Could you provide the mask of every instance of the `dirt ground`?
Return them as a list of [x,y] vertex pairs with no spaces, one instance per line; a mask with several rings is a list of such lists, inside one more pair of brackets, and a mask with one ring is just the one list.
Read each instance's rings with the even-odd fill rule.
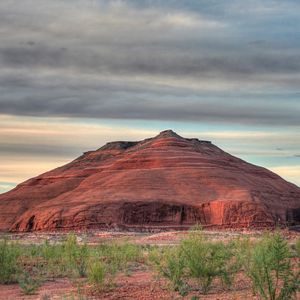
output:
[[[189,231],[170,231],[153,233],[149,232],[127,232],[105,231],[98,231],[78,231],[73,233],[76,234],[78,243],[86,243],[90,245],[94,245],[109,241],[125,240],[132,243],[147,245],[175,245],[179,243],[182,238],[186,237]],[[6,238],[6,239],[26,244],[38,244],[42,243],[46,240],[53,243],[63,241],[69,233],[65,232],[30,232],[28,233],[0,233],[0,239]],[[204,235],[211,240],[225,241],[234,238],[248,236],[252,239],[255,239],[264,234],[264,231],[254,230],[245,230],[240,231],[234,230],[203,230]],[[283,230],[284,236],[292,243],[300,236],[300,232],[295,231]]]
[[[156,276],[149,270],[145,271],[138,271],[133,273],[129,276],[123,274],[118,276],[115,287],[108,291],[96,294],[89,290],[78,287],[78,283],[71,282],[69,279],[59,279],[47,282],[41,287],[36,295],[26,296],[22,294],[17,284],[0,286],[0,300],[47,300],[51,299],[56,300],[67,299],[65,300],[78,299],[82,300],[87,299],[130,300],[147,300],[190,299],[194,295],[200,295],[195,292],[190,292],[187,297],[182,297],[177,293],[171,292],[164,280],[156,278]],[[235,284],[235,287],[230,290],[224,292],[213,288],[211,292],[207,295],[201,295],[199,299],[218,300],[259,299],[252,295],[252,292],[249,283],[243,278],[238,278]]]
[[[45,282],[39,289],[36,295],[28,296],[22,295],[20,288],[17,284],[4,285],[0,285],[0,300],[48,300],[60,299],[71,300],[99,299],[118,300],[122,299],[127,300],[144,300],[191,299],[193,295],[198,295],[196,299],[219,300],[238,300],[259,299],[253,295],[249,281],[241,274],[238,275],[232,288],[225,291],[217,288],[219,285],[214,286],[208,295],[201,295],[195,291],[190,292],[187,297],[182,297],[177,293],[171,292],[164,280],[156,277],[152,270],[144,266],[131,270],[130,274],[121,274],[117,277],[115,286],[111,289],[105,292],[94,294],[89,287],[84,287],[78,282],[71,281],[70,279],[63,278]],[[113,240],[127,240],[132,243],[148,245],[174,245],[179,243],[181,239],[187,235],[188,231],[179,231],[155,233],[112,232],[111,232],[82,232],[76,233],[79,242],[85,242],[88,244],[97,244]],[[66,233],[25,233],[23,234],[14,234],[6,235],[6,238],[27,244],[34,243],[38,244],[43,243],[46,239],[52,242],[62,241],[66,236]],[[253,239],[257,238],[263,233],[258,231],[204,231],[204,233],[209,239],[226,241],[232,238],[247,235]],[[300,234],[296,232],[286,231],[285,235],[292,244],[296,238],[298,238]]]

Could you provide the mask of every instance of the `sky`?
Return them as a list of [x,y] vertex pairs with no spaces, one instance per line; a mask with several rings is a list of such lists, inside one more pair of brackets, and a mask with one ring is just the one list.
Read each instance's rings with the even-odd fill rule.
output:
[[153,136],[166,129],[172,129],[182,136],[210,140],[224,150],[249,162],[266,167],[300,187],[300,1],[258,0],[204,0],[119,1],[81,0],[1,0],[0,5],[0,193],[10,190],[20,182],[73,160],[85,151],[97,149],[108,141],[121,140],[139,140]]

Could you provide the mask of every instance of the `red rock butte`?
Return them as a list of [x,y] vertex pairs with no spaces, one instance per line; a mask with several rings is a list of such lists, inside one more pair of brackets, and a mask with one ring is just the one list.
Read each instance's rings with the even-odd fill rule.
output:
[[277,224],[298,224],[300,220],[300,188],[266,169],[248,163],[225,152],[210,142],[181,137],[171,130],[162,132],[156,137],[137,142],[112,142],[95,151],[86,152],[81,156],[68,164],[26,181],[9,192],[0,195],[0,231],[69,230],[94,229],[128,229],[132,230],[177,229],[186,228],[195,224],[201,224],[205,227],[230,228],[273,226]]

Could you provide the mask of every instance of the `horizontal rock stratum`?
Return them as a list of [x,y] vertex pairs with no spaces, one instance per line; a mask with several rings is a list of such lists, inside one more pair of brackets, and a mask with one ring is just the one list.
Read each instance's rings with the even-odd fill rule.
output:
[[300,223],[300,188],[284,180],[267,169],[250,164],[225,152],[210,142],[193,139],[183,138],[170,130],[161,132],[158,136],[138,142],[112,142],[95,151],[87,152],[67,165],[58,168],[26,181],[7,193],[0,195],[0,230],[21,231],[48,230],[71,230],[97,228],[102,229],[110,228],[143,230],[152,229],[184,228],[199,223],[205,226],[230,228],[273,226],[277,224]]

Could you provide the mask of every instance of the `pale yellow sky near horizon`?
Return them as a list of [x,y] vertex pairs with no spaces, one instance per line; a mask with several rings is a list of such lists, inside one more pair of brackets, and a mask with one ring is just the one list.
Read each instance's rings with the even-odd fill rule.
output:
[[[103,121],[99,123],[92,123],[71,120],[64,118],[41,118],[6,116],[0,116],[0,192],[4,192],[27,179],[65,164],[79,156],[85,151],[97,149],[107,142],[119,140],[140,140],[157,135],[160,129],[144,128],[140,129],[129,125],[121,126],[107,124]],[[275,161],[291,155],[290,151],[274,148],[274,142],[280,139],[282,144],[286,145],[296,150],[300,142],[293,133],[285,132],[285,133],[245,131],[239,132],[230,130],[224,131],[200,131],[187,129],[177,132],[183,136],[211,140],[222,149],[249,162],[258,164],[268,168],[281,176],[285,179],[294,183],[300,185],[300,164],[287,165],[283,163],[275,164],[268,162],[269,156]],[[263,164],[265,158],[267,163]]]

